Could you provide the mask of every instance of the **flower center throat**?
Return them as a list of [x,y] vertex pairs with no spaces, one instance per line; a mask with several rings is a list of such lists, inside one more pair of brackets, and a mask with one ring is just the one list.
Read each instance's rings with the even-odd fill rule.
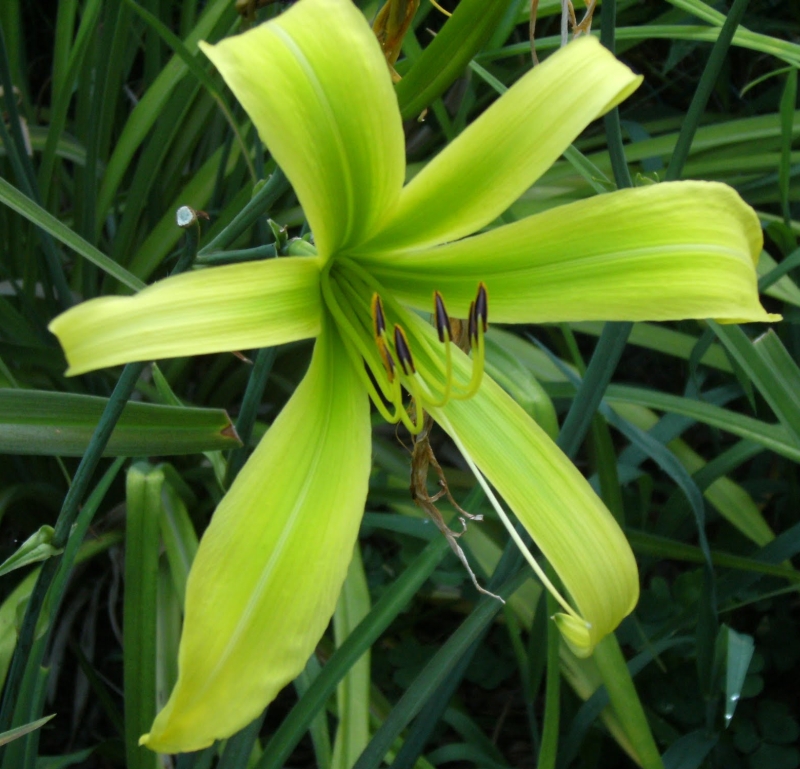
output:
[[[444,406],[448,401],[469,399],[477,392],[483,375],[485,352],[484,336],[488,327],[488,298],[485,284],[480,283],[466,321],[451,320],[440,292],[434,291],[432,322],[438,337],[438,345],[432,334],[428,334],[414,315],[399,304],[391,294],[362,267],[350,259],[340,258],[329,262],[323,270],[321,283],[324,300],[336,323],[349,355],[376,408],[387,421],[393,424],[400,422],[415,436],[423,430],[424,411]],[[453,356],[471,351],[472,355],[470,378],[463,382],[454,371]]]

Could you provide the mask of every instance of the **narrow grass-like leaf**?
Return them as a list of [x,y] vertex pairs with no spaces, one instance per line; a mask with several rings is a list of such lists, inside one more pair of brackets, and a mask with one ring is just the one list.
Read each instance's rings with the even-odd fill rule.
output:
[[779,184],[782,210],[784,222],[787,226],[791,226],[790,193],[791,169],[791,157],[794,113],[797,99],[798,75],[798,68],[793,68],[788,74],[780,104],[780,110],[782,131],[781,144],[781,160],[779,170]]
[[[64,62],[54,61],[53,86],[53,98],[49,113],[50,117],[47,139],[39,167],[38,182],[41,198],[46,205],[49,199],[50,186],[54,177],[54,169],[57,156],[56,150],[67,119],[67,114],[73,94],[73,87],[94,34],[99,20],[102,6],[101,0],[91,0],[84,5],[80,23],[74,41],[70,41],[69,58]],[[69,35],[72,31],[68,25],[59,25],[59,32]]]
[[727,626],[727,652],[725,690],[725,723],[726,727],[730,724],[741,695],[748,669],[754,653],[754,640],[752,636],[736,632],[731,628]]
[[252,370],[250,374],[236,423],[236,432],[242,442],[242,446],[232,451],[228,462],[226,483],[228,487],[245,463],[256,417],[258,407],[261,402],[277,353],[275,348],[263,348],[257,352]]
[[261,180],[254,186],[252,196],[245,206],[238,211],[232,221],[199,250],[198,257],[203,257],[207,255],[227,248],[256,223],[258,219],[271,208],[281,195],[289,189],[289,183],[280,168],[276,168],[274,172],[265,180]]
[[[716,42],[720,34],[719,28],[697,25],[650,24],[630,27],[617,27],[615,35],[618,42],[637,42],[653,39],[686,40],[697,42]],[[740,28],[733,38],[733,45],[773,56],[795,67],[800,66],[800,45],[790,41],[783,40],[767,35],[747,31]],[[483,62],[527,54],[530,49],[530,42],[511,44],[502,48],[479,53],[476,57],[478,61]],[[538,51],[559,49],[561,42],[560,36],[553,35],[545,38],[537,38],[536,45]]]
[[69,247],[79,255],[96,265],[108,274],[135,291],[144,287],[144,283],[100,251],[4,179],[0,177],[0,201]]
[[45,560],[63,551],[51,546],[54,529],[50,526],[46,525],[41,527],[24,542],[20,546],[15,553],[0,564],[0,577],[16,569]]
[[735,33],[750,0],[734,0],[712,50],[682,125],[675,148],[665,173],[665,181],[678,180],[682,176],[684,163],[688,157],[695,133],[724,63]]
[[717,743],[719,738],[717,734],[710,734],[705,730],[697,730],[684,735],[671,745],[664,755],[664,769],[697,769]]
[[[555,622],[551,621],[547,625],[547,656],[545,694],[545,708],[542,726],[542,733],[540,749],[538,755],[537,767],[544,769],[554,769],[556,765],[559,740],[561,674],[560,676],[559,648],[561,641],[560,632]],[[545,598],[548,616],[552,617],[559,609],[554,597],[548,592]],[[554,572],[550,568],[549,578],[555,578]]]
[[54,718],[56,714],[52,714],[32,722],[7,731],[0,734],[0,745],[4,745],[17,739],[39,728]]
[[48,591],[52,588],[51,601],[58,603],[63,585],[56,590],[57,577],[64,579],[73,561],[74,553],[69,546],[83,525],[87,527],[105,490],[98,495],[93,506],[86,504],[83,510],[79,509],[114,427],[144,368],[144,364],[134,363],[126,366],[104,411],[66,495],[56,523],[53,543],[54,547],[66,547],[61,560],[67,567],[60,571],[56,558],[48,559],[40,570],[37,581],[27,606],[3,696],[0,712],[0,729],[10,728],[14,713],[14,704],[21,695],[28,696],[23,683],[28,677],[26,671],[37,667],[39,663],[35,656],[27,657],[35,644],[36,630]]
[[796,305],[800,304],[800,291],[794,283],[786,277],[789,272],[800,266],[800,247],[791,252],[778,264],[767,254],[763,252],[759,262],[759,291],[766,293]]
[[800,371],[774,331],[769,330],[753,343],[738,326],[720,325],[711,321],[711,328],[765,399],[781,422],[800,446]]
[[[325,712],[319,712],[311,721],[308,731],[313,747],[317,769],[331,769],[332,750],[327,718]],[[302,698],[321,671],[321,665],[315,654],[312,654],[305,668],[293,682],[299,698]]]
[[130,7],[147,23],[182,60],[189,70],[193,74],[212,97],[219,107],[230,127],[240,147],[249,171],[254,182],[258,179],[250,157],[249,150],[242,136],[238,124],[223,98],[215,83],[198,60],[182,41],[154,15],[133,0],[125,0]]
[[[624,150],[619,113],[619,108],[615,107],[603,116],[603,119],[610,160],[617,188],[627,188],[633,186]],[[613,53],[616,53],[616,21],[617,7],[616,0],[605,0],[601,17],[601,28],[600,35],[601,43]]]
[[148,730],[156,713],[156,606],[159,542],[159,521],[161,517],[161,491],[164,481],[163,471],[143,463],[132,466],[127,477],[125,585],[123,616],[123,657],[124,679],[126,766],[130,769],[156,769],[160,763],[156,754],[139,745],[139,737]]
[[622,653],[616,636],[612,633],[606,636],[597,646],[594,656],[604,682],[610,701],[639,757],[642,766],[646,769],[662,769],[662,761],[657,749],[641,702],[635,688],[630,671]]
[[[583,704],[573,720],[564,742],[565,750],[559,762],[559,769],[564,769],[571,764],[586,733],[598,716],[610,701],[608,691],[604,685],[596,689],[589,699]],[[631,677],[635,676],[660,653],[676,646],[692,644],[692,639],[685,636],[679,636],[654,643],[645,651],[640,653],[626,664]]]
[[[626,535],[634,551],[639,554],[700,564],[705,562],[705,557],[699,547],[675,540],[636,530],[626,529]],[[778,577],[786,580],[793,584],[800,583],[800,572],[786,566],[768,563],[750,558],[724,552],[714,549],[711,553],[712,563],[716,566]]]
[[[370,662],[369,651],[355,662],[337,688],[337,708],[339,720],[335,737],[331,767],[335,769],[349,769],[355,762],[369,740]],[[355,550],[333,619],[336,645],[340,649],[346,639],[369,613],[370,597],[361,557],[360,546],[356,544]]]
[[264,713],[235,735],[228,739],[216,769],[247,769],[250,765],[250,758],[266,715],[266,710]]
[[658,410],[687,416],[705,424],[723,429],[740,437],[750,439],[779,454],[800,463],[800,450],[788,432],[782,425],[771,424],[706,403],[661,392],[619,385],[609,386],[608,398],[611,405],[616,400],[626,401]]
[[567,456],[571,457],[575,455],[589,428],[593,417],[601,401],[625,346],[633,324],[627,323],[607,323],[604,328],[588,366],[563,425],[558,441],[559,446]]
[[415,117],[434,101],[463,71],[472,57],[480,50],[507,9],[511,0],[461,0],[452,16],[397,86],[397,92],[401,113],[404,119]]
[[[94,396],[23,389],[0,389],[0,452],[23,454],[40,454],[60,456],[80,456],[86,451],[96,427],[108,403],[107,399]],[[137,456],[181,454],[233,448],[240,444],[229,418],[223,410],[165,406],[131,401],[125,407],[103,452],[103,456]]]
[[[411,684],[370,742],[355,765],[353,769],[377,769],[402,729],[420,712],[429,698],[446,679],[472,645],[482,634],[501,608],[501,604],[496,599],[483,597],[474,610],[442,646]],[[523,569],[498,588],[490,585],[502,597],[510,597],[527,579],[527,569]]]
[[[175,54],[137,104],[127,121],[108,163],[97,201],[97,221],[102,223],[134,155],[157,119],[174,88],[186,74],[188,69],[185,63]],[[206,6],[197,24],[184,42],[191,52],[199,40],[207,39],[218,25],[231,22],[235,12],[229,0],[214,0]]]
[[[163,215],[134,255],[129,264],[131,272],[143,279],[148,279],[182,238],[183,231],[175,226],[175,212],[184,205],[190,205],[194,208],[201,209],[206,206],[211,197],[216,181],[217,169],[224,150],[220,147],[195,173],[166,209]],[[238,147],[234,147],[229,157],[225,170],[226,174],[230,173],[235,166],[239,156]]]
[[198,546],[198,538],[183,500],[167,478],[162,489],[160,528],[174,589],[182,608],[184,604],[187,577]]

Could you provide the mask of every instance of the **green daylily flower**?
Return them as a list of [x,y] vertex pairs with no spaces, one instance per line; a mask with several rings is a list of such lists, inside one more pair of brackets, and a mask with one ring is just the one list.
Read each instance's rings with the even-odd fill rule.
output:
[[[573,649],[584,656],[632,610],[639,594],[636,562],[622,532],[581,474],[519,406],[481,370],[488,295],[493,320],[508,323],[577,320],[668,320],[686,318],[770,321],[759,303],[754,265],[762,244],[758,219],[731,188],[716,183],[671,183],[601,195],[467,238],[494,220],[558,158],[588,123],[626,98],[641,80],[590,37],[576,40],[523,77],[404,187],[404,134],[389,71],[368,24],[350,0],[302,0],[278,18],[205,50],[251,117],[263,140],[292,183],[313,231],[317,254],[200,270],[164,280],[131,297],[103,297],[75,307],[52,321],[74,374],[131,361],[251,348],[317,337],[309,371],[224,498],[203,538],[189,577],[177,685],[142,743],[161,752],[196,751],[248,724],[303,667],[330,620],[349,563],[366,498],[371,461],[370,402],[388,419],[417,431],[423,408],[450,434],[501,513],[495,489],[522,522],[559,576],[566,592],[556,621]],[[452,344],[444,301],[454,316],[470,319],[472,359]],[[435,310],[436,328],[423,321],[413,309]],[[402,390],[412,395],[416,408],[408,412]]]

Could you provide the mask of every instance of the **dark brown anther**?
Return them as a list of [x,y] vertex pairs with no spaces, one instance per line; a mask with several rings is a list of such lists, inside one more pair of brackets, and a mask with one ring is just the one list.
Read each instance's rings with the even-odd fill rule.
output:
[[404,372],[407,376],[416,372],[407,338],[401,326],[395,325],[394,330],[394,334],[395,350],[400,364]]
[[435,324],[440,342],[450,341],[452,335],[450,319],[445,307],[443,299],[439,291],[434,291],[435,307]]
[[484,334],[487,332],[488,326],[488,300],[486,287],[484,283],[480,281],[475,304],[476,326],[478,321],[480,321]]
[[371,302],[371,308],[375,335],[376,339],[380,339],[385,335],[386,327],[385,317],[381,299],[378,293],[374,293]]
[[471,345],[476,343],[478,338],[476,313],[475,310],[475,302],[473,301],[470,305],[468,320],[468,332],[469,340]]

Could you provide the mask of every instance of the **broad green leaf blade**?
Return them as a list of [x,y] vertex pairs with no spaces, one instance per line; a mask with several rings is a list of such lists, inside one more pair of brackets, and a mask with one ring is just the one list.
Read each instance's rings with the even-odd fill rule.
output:
[[214,46],[201,45],[259,129],[259,134],[292,183],[314,233],[319,252],[325,259],[343,246],[357,243],[372,232],[396,203],[404,177],[404,143],[401,121],[389,71],[376,38],[360,11],[348,0],[304,0],[276,19]]
[[758,300],[755,265],[762,243],[760,224],[752,209],[728,186],[704,182],[681,182],[624,190],[569,204],[458,242],[426,250],[364,256],[374,276],[407,303],[428,310],[433,290],[441,291],[453,316],[466,317],[479,280],[487,284],[490,320],[512,323],[593,320],[659,320],[714,317],[731,320],[768,321],[779,317],[766,314]]
[[63,345],[70,366],[67,373],[73,375],[122,363],[257,348],[315,336],[319,333],[322,301],[319,290],[319,261],[312,258],[297,257],[231,265],[185,273],[157,282],[132,297],[102,296],[77,306],[53,320],[49,327]]
[[160,764],[158,757],[138,744],[138,737],[153,719],[156,711],[156,637],[158,564],[160,544],[161,492],[164,482],[163,470],[145,463],[136,463],[128,472],[126,483],[126,516],[124,613],[123,618],[123,647],[126,766],[130,769],[156,769]]
[[[85,452],[106,405],[107,399],[93,396],[45,391],[0,389],[0,453],[80,456]],[[104,456],[143,456],[183,454],[234,448],[240,444],[229,418],[224,410],[166,406],[128,401],[105,450]]]
[[461,0],[451,17],[396,87],[399,104],[404,119],[414,118],[435,100],[464,70],[472,58],[485,43],[508,7],[510,0]]
[[142,742],[157,751],[173,752],[197,750],[233,733],[254,719],[286,684],[302,670],[331,617],[348,567],[363,510],[371,461],[368,399],[335,331],[329,329],[318,340],[308,373],[239,475],[218,508],[200,544],[187,584],[185,622],[179,658],[179,680],[170,698]]
[[[504,498],[557,573],[580,616],[558,615],[561,628],[579,654],[586,656],[603,636],[612,631],[633,608],[638,597],[638,573],[633,555],[618,524],[576,468],[536,424],[488,375],[484,375],[478,394],[467,400],[452,400],[443,407],[431,409],[431,414],[456,441]],[[453,368],[463,382],[469,378],[470,362],[460,351],[454,349]],[[434,329],[415,316],[408,316],[415,325],[415,336],[425,336],[438,345]],[[415,350],[415,357],[425,358],[428,350]]]
[[113,277],[133,290],[141,289],[144,285],[141,281],[77,234],[55,217],[37,204],[0,176],[0,201],[57,239]]
[[367,247],[371,250],[385,250],[432,245],[469,235],[495,219],[546,171],[590,122],[626,98],[642,81],[592,38],[582,38],[572,43],[526,75],[438,155],[404,188],[392,217]]

